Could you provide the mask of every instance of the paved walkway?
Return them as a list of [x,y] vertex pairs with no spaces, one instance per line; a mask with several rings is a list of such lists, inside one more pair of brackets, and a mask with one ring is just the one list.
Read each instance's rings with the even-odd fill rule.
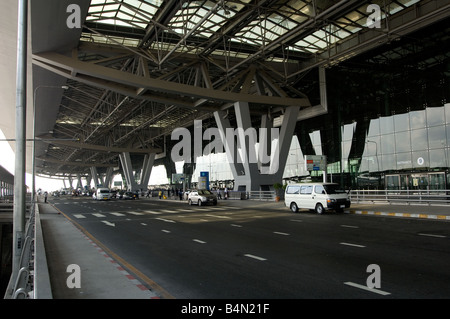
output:
[[[157,294],[153,292],[130,274],[99,247],[86,235],[62,214],[57,211],[51,204],[39,204],[44,239],[53,297],[55,299],[143,299],[160,298]],[[69,265],[76,265],[80,267],[80,288],[69,288],[67,284],[76,284],[75,271],[68,269]]]

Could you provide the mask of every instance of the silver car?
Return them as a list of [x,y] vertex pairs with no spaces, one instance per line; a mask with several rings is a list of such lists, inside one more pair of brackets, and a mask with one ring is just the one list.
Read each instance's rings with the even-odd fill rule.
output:
[[199,190],[194,190],[189,193],[188,197],[188,201],[189,205],[198,204],[199,206],[208,204],[217,205],[217,196],[210,191],[205,189],[201,189]]

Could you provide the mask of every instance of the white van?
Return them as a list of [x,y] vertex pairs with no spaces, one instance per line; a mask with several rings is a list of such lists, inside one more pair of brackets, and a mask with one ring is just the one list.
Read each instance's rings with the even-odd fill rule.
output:
[[328,210],[333,210],[341,213],[345,208],[349,208],[351,203],[350,200],[349,193],[340,188],[338,184],[332,183],[301,183],[299,184],[290,184],[286,187],[285,194],[285,205],[290,208],[292,212],[296,213],[301,208],[313,210],[317,213],[321,214]]
[[111,194],[109,189],[107,188],[99,188],[95,191],[97,192],[94,192],[93,197],[94,200],[108,200],[111,198]]

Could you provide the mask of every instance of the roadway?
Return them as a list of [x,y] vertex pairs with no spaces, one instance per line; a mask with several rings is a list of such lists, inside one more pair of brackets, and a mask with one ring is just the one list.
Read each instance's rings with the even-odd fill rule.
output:
[[[245,201],[220,201],[218,206],[188,206],[185,201],[151,199],[98,201],[83,197],[50,198],[50,204],[40,206],[53,207],[74,224],[126,270],[154,295],[149,298],[204,299],[269,299],[400,298],[450,298],[450,244],[450,225],[448,221],[332,213],[319,215],[304,210],[294,215],[280,203]],[[379,266],[379,288],[367,288],[367,278],[376,273],[368,272],[367,267],[374,264]],[[76,296],[64,285],[59,285],[59,291],[55,293],[56,298],[82,298],[90,295]],[[59,271],[59,276],[69,276]]]

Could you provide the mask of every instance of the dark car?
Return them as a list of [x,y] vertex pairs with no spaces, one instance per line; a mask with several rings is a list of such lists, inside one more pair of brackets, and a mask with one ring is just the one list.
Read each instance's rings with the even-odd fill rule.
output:
[[137,192],[126,191],[128,192],[123,193],[122,197],[120,198],[125,199],[138,199],[139,197],[139,196]]

